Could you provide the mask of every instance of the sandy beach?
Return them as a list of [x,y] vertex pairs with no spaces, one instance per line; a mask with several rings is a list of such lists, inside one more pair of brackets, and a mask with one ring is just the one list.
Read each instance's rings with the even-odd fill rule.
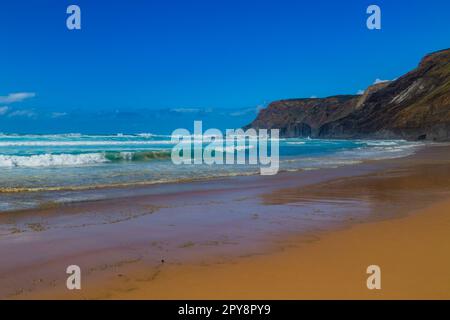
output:
[[[271,177],[242,177],[176,185],[154,186],[132,190],[133,196],[122,196],[120,190],[111,190],[118,195],[114,199],[44,207],[37,210],[5,213],[0,218],[1,234],[0,249],[4,258],[0,267],[0,297],[8,299],[28,298],[93,299],[316,299],[375,299],[450,298],[450,147],[442,145],[427,147],[407,158],[373,161],[356,165],[294,173],[290,172]],[[65,285],[67,265],[78,264],[82,270],[82,290],[68,291]],[[366,267],[374,264],[380,266],[382,274],[382,290],[368,290],[366,286]]]
[[[450,293],[450,199],[414,213],[411,217],[355,226],[347,230],[321,235],[319,239],[306,245],[304,238],[293,238],[285,241],[282,251],[258,256],[247,257],[221,264],[171,266],[163,270],[155,279],[146,281],[127,294],[117,290],[110,298],[153,299],[398,299],[450,299]],[[366,286],[366,267],[374,264],[380,266],[382,274],[382,290],[368,290]]]

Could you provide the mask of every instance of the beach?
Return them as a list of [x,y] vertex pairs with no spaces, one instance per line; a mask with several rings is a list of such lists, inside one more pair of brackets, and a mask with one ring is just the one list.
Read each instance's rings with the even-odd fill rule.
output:
[[[281,251],[268,254],[244,258],[220,264],[171,266],[165,269],[156,278],[145,281],[134,290],[124,293],[127,287],[122,285],[110,298],[149,299],[450,299],[450,235],[450,201],[446,200],[424,210],[420,210],[410,217],[362,225],[346,230],[327,234],[307,245],[298,245],[304,243],[303,237],[286,240]],[[382,272],[382,290],[368,290],[366,286],[366,267],[373,264],[379,265]]]
[[[363,161],[357,164],[281,173],[273,177],[253,176],[237,176],[192,182],[110,189],[110,197],[61,205],[52,203],[35,208],[1,213],[0,220],[2,262],[0,266],[0,297],[8,299],[216,299],[375,299],[450,298],[450,146],[433,144],[403,158]],[[70,291],[66,287],[66,268],[70,265],[79,265],[82,271],[82,289]],[[382,290],[368,290],[366,286],[366,268],[370,265],[379,265],[382,273]]]

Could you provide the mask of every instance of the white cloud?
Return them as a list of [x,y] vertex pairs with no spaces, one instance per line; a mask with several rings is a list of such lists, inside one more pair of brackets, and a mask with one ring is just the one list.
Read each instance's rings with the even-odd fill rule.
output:
[[36,94],[32,92],[21,92],[17,93],[11,93],[6,96],[0,96],[0,103],[9,103],[20,102],[26,99],[32,98],[35,97]]
[[51,114],[51,118],[58,118],[66,116],[68,114],[65,112],[54,112]]
[[13,112],[12,112],[8,114],[8,117],[26,117],[31,118],[35,116],[37,114],[31,110],[18,110]]
[[236,116],[241,116],[246,114],[250,111],[246,110],[241,110],[243,111],[238,111],[232,112],[228,115],[235,117]]
[[171,111],[181,113],[195,113],[200,111],[200,109],[196,108],[173,108],[175,109],[171,109]]
[[8,112],[9,108],[8,106],[4,106],[0,107],[0,116],[3,115],[4,115]]
[[365,94],[363,93],[366,91],[363,90],[358,90],[356,94],[359,95]]
[[258,114],[260,110],[264,108],[264,106],[262,105],[257,105],[257,106],[253,108],[249,108],[241,110],[231,112],[229,115],[234,117],[236,116],[240,116],[252,113],[257,114]]
[[264,104],[260,104],[256,106],[256,113],[258,113],[267,106],[267,103],[262,103]]
[[382,80],[378,78],[374,81],[373,85],[374,84],[375,85],[381,83],[389,82],[391,80]]
[[316,99],[318,97],[314,95],[313,95],[309,98],[312,99]]

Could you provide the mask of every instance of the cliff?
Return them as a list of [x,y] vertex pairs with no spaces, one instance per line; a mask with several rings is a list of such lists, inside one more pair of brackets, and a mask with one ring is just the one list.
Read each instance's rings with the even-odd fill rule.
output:
[[279,128],[281,136],[289,137],[336,138],[366,138],[422,140],[445,141],[450,140],[450,48],[425,56],[416,69],[393,81],[380,83],[369,87],[363,95],[342,95],[316,99],[292,99],[273,102],[265,109],[261,110],[256,119],[244,128]]

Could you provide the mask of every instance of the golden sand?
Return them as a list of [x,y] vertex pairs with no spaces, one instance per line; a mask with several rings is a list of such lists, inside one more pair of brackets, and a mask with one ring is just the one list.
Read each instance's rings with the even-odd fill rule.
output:
[[[168,266],[162,270],[155,279],[136,283],[137,287],[128,293],[122,291],[110,292],[110,298],[165,299],[450,299],[450,199],[404,218],[358,225],[348,229],[332,232],[321,236],[319,240],[305,245],[301,239],[292,238],[286,241],[283,251],[265,255],[242,258],[222,264]],[[366,283],[367,279],[366,268],[370,265],[378,265],[381,269],[381,290],[368,290]]]

